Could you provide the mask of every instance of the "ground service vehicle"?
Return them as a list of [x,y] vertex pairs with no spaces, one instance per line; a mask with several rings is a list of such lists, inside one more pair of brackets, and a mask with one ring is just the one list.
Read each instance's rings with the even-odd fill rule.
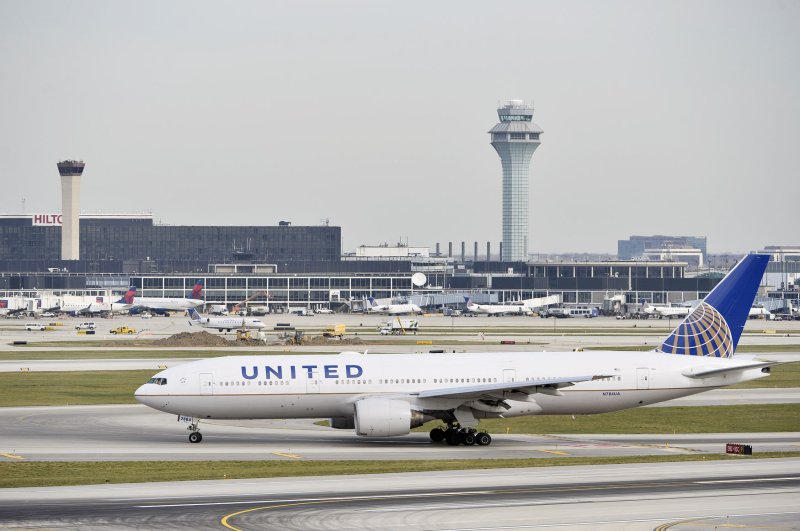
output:
[[83,322],[78,324],[75,328],[77,330],[95,330],[96,326],[94,322]]
[[137,333],[136,329],[130,328],[126,326],[121,326],[117,328],[110,331],[113,334],[127,334],[131,335]]
[[28,331],[43,331],[45,330],[45,326],[43,324],[39,323],[26,323],[24,328]]
[[346,331],[346,325],[342,324],[338,324],[325,327],[322,332],[323,337],[328,337],[330,338],[335,337],[341,339],[345,335]]
[[418,330],[418,321],[415,319],[406,319],[396,318],[383,324],[379,328],[379,332],[383,335],[394,335],[411,333],[416,334]]

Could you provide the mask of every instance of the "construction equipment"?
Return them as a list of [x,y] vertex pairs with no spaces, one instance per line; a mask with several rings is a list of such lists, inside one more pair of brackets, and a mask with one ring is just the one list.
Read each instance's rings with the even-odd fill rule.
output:
[[[265,291],[257,291],[252,294],[248,297],[242,301],[234,305],[231,310],[231,313],[240,315],[244,315],[243,311],[246,311],[246,305],[249,302],[261,296],[268,300],[269,298],[269,293]],[[242,306],[245,306],[245,310],[242,310]]]

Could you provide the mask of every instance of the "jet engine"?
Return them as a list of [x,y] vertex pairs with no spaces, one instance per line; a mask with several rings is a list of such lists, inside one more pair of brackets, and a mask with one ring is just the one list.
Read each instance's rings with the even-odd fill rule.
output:
[[355,427],[357,435],[368,437],[385,437],[405,435],[409,433],[411,429],[422,425],[428,419],[420,412],[411,410],[407,401],[381,398],[365,398],[355,403]]

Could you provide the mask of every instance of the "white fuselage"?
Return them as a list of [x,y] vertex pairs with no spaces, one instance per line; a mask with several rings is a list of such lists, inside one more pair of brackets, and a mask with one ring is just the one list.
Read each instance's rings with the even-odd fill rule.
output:
[[414,304],[408,304],[399,304],[377,305],[369,308],[369,312],[391,315],[418,314],[423,313],[420,307]]
[[530,314],[532,313],[529,307],[522,305],[502,305],[498,304],[482,305],[471,303],[466,306],[467,311],[478,314],[491,315]]
[[[349,417],[353,415],[355,402],[362,398],[379,396],[408,401],[411,408],[419,411],[452,409],[464,404],[463,398],[421,398],[415,395],[424,391],[467,387],[499,382],[523,382],[534,379],[567,377],[579,374],[608,375],[605,379],[578,383],[560,390],[561,395],[538,393],[517,400],[507,399],[510,409],[501,411],[503,417],[543,414],[586,414],[610,412],[664,401],[766,376],[760,369],[748,369],[705,378],[690,378],[681,373],[690,369],[729,367],[748,364],[749,359],[728,359],[674,355],[651,352],[572,352],[544,353],[515,353],[423,354],[374,354],[344,353],[336,355],[275,356],[240,356],[216,358],[186,363],[160,372],[155,376],[166,379],[165,385],[145,384],[136,391],[137,400],[158,410],[198,418],[224,418],[228,419]],[[477,418],[500,417],[499,412],[481,411],[482,404],[476,400],[471,403]]]
[[684,317],[689,315],[693,309],[692,307],[672,306],[649,306],[644,309],[645,313],[649,313],[659,317]]
[[230,316],[228,317],[203,317],[190,321],[190,324],[214,329],[231,331],[237,329],[263,329],[266,325],[261,321],[254,318]]
[[183,311],[199,307],[204,304],[203,300],[197,299],[158,297],[134,297],[132,307],[140,307],[154,310],[169,311]]

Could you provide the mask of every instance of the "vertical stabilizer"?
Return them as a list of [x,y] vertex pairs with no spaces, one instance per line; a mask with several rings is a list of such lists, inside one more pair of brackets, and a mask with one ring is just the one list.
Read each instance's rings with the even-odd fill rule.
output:
[[760,282],[769,261],[769,255],[751,254],[742,259],[691,313],[679,325],[657,350],[665,353],[686,355],[721,357],[732,357],[737,346]]

